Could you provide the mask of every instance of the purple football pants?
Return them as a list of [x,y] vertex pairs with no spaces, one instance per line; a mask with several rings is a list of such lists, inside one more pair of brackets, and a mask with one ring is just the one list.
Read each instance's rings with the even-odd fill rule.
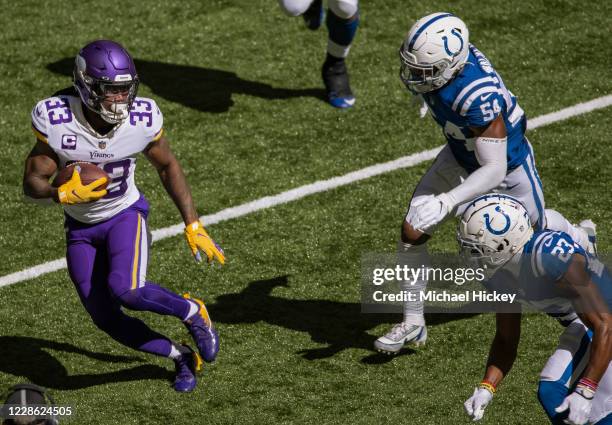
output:
[[83,224],[67,216],[66,220],[67,254],[68,270],[82,303],[97,327],[119,342],[134,349],[162,356],[169,356],[173,343],[164,336],[152,330],[142,321],[123,313],[121,307],[139,311],[149,311],[164,315],[171,315],[183,320],[189,312],[190,303],[180,296],[153,283],[145,281],[150,238],[147,231],[146,220],[148,213],[148,203],[142,195],[139,200],[125,210],[108,220],[94,224]]

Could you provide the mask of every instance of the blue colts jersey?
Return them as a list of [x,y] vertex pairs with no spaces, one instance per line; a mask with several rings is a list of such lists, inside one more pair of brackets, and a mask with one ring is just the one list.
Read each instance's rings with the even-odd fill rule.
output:
[[435,121],[440,125],[454,155],[460,165],[470,172],[480,167],[474,152],[474,135],[470,127],[485,127],[501,114],[507,130],[507,158],[509,171],[519,166],[530,151],[524,135],[526,128],[526,121],[524,112],[518,104],[516,98],[505,86],[499,74],[495,71],[487,58],[471,44],[467,61],[462,69],[448,84],[437,90],[422,95]]
[[559,231],[542,230],[534,233],[529,242],[525,245],[518,270],[511,275],[507,273],[496,273],[486,287],[492,289],[503,289],[507,291],[518,292],[518,298],[537,309],[543,311],[559,320],[562,324],[567,325],[577,317],[570,300],[563,296],[558,287],[557,282],[566,272],[571,262],[572,255],[579,254],[585,257],[590,278],[598,288],[608,307],[612,309],[612,278],[607,267],[596,258],[590,255],[567,234]]

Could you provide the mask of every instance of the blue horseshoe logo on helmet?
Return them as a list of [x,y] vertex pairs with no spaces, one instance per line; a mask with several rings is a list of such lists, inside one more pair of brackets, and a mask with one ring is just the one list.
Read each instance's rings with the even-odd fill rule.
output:
[[511,219],[505,212],[504,213],[498,205],[495,209],[495,211],[500,213],[506,218],[506,223],[504,227],[500,230],[496,230],[491,226],[491,222],[490,215],[487,213],[483,214],[485,221],[485,225],[488,231],[495,235],[501,235],[505,233],[509,230],[511,223]]
[[455,30],[457,29],[453,29],[452,28],[451,33],[452,34],[458,38],[461,44],[459,48],[456,52],[452,52],[449,50],[448,43],[448,37],[443,35],[442,39],[444,43],[444,46],[446,53],[452,56],[455,56],[460,53],[463,48],[464,44],[464,42],[461,36],[462,35]]

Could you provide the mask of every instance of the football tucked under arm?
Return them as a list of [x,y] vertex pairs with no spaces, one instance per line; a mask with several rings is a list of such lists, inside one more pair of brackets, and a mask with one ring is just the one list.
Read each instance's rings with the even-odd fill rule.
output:
[[109,182],[109,177],[104,171],[93,164],[79,162],[71,165],[61,170],[52,183],[53,187],[57,186],[58,198],[60,203],[69,205],[92,202],[104,197],[107,193],[106,188]]
[[57,188],[66,183],[72,178],[73,172],[76,169],[79,174],[82,185],[88,185],[101,178],[106,178],[108,181],[100,186],[100,190],[106,188],[109,178],[108,174],[103,170],[94,164],[86,162],[77,162],[59,170],[52,183],[52,186]]

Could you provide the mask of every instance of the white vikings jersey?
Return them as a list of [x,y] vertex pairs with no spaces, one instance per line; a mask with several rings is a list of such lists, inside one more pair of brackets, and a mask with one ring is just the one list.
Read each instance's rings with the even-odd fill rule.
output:
[[64,205],[65,212],[74,219],[84,223],[96,223],[110,218],[137,201],[141,196],[135,184],[134,176],[137,154],[143,151],[148,144],[159,139],[163,132],[163,116],[153,99],[137,97],[133,102],[128,119],[103,136],[94,131],[84,117],[80,97],[62,94],[45,99],[37,103],[32,112],[32,126],[37,139],[48,144],[59,157],[60,167],[64,167],[76,161],[85,161],[96,164],[112,178],[107,188],[108,194],[95,202],[71,205]]

